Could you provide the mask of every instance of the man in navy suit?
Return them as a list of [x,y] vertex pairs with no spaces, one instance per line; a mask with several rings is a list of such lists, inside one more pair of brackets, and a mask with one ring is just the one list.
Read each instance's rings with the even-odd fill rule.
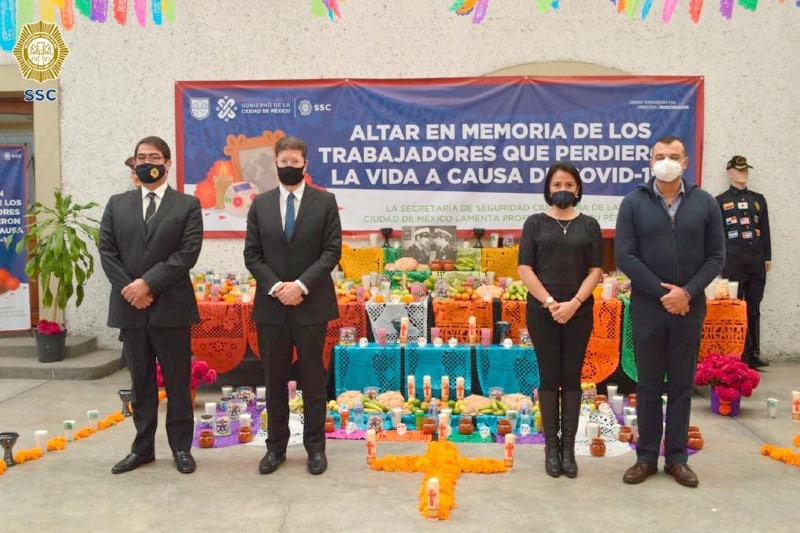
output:
[[322,355],[328,321],[338,317],[338,307],[331,275],[341,256],[341,227],[336,200],[333,194],[307,186],[304,180],[307,163],[307,145],[297,137],[284,137],[275,144],[275,156],[279,186],[257,196],[249,210],[244,255],[246,265],[258,284],[252,316],[257,325],[258,341],[267,389],[268,429],[267,452],[259,464],[259,473],[271,474],[285,461],[287,444],[290,436],[287,388],[294,346],[298,354],[298,367],[304,402],[304,444],[308,457],[307,466],[310,474],[319,475],[327,469],[324,428],[326,400],[326,381]]
[[160,363],[169,399],[166,424],[168,438],[178,472],[192,473],[197,466],[190,452],[193,428],[193,411],[190,397],[191,325],[200,320],[189,273],[200,253],[203,233],[200,205],[196,198],[176,191],[167,184],[168,173],[171,168],[171,152],[166,142],[157,137],[146,137],[137,144],[135,152],[135,170],[142,187],[110,197],[101,222],[99,251],[103,268],[112,286],[109,298],[108,327],[120,328],[128,368],[131,374],[133,395],[133,415],[136,433],[130,454],[112,468],[114,474],[127,472],[155,460],[154,440],[157,424],[156,358]]

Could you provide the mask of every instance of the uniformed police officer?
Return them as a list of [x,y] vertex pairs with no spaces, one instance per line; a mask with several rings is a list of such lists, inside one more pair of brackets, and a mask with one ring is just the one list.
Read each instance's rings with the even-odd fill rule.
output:
[[766,273],[771,267],[771,247],[767,204],[764,196],[747,188],[749,169],[753,168],[744,156],[736,155],[727,162],[727,173],[731,184],[728,190],[716,197],[721,209],[726,240],[726,264],[722,275],[728,279],[739,282],[739,296],[747,302],[748,328],[746,344],[743,358],[753,369],[769,365],[760,358],[760,303],[762,299],[766,280]]
[[407,247],[403,254],[406,257],[411,257],[421,264],[428,264],[430,255],[430,228],[426,227],[420,227],[415,229],[413,234],[414,238],[414,242]]

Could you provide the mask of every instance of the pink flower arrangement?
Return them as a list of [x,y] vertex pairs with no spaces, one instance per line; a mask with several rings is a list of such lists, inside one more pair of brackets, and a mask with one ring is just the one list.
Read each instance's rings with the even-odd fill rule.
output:
[[750,368],[737,357],[718,354],[710,354],[702,362],[698,363],[695,378],[695,384],[699,386],[709,385],[714,387],[714,391],[720,400],[729,402],[736,400],[742,396],[747,397],[751,396],[752,392],[760,383],[760,376],[758,372]]
[[[191,390],[196,390],[196,389],[200,383],[207,384],[213,384],[217,378],[217,374],[216,370],[212,369],[206,361],[198,360],[192,357],[191,364],[190,384]],[[161,371],[160,364],[157,363],[156,373],[157,381],[157,387],[162,388],[166,385]]]
[[56,322],[52,322],[47,320],[41,319],[37,325],[37,332],[41,335],[56,335],[60,334],[63,330],[62,326]]

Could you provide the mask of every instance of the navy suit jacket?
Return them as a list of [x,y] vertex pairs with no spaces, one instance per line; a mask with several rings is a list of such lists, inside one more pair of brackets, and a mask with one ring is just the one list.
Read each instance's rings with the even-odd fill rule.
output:
[[252,316],[256,324],[279,325],[285,321],[290,308],[268,293],[277,282],[300,280],[309,291],[300,304],[294,308],[293,318],[301,325],[324,323],[339,316],[338,307],[331,274],[340,259],[342,246],[341,225],[335,196],[331,193],[319,190],[306,185],[295,221],[292,239],[286,240],[280,213],[280,196],[278,187],[258,195],[251,206],[248,215],[244,257],[247,268],[257,281],[258,288],[255,298]]
[[[199,199],[167,188],[151,224],[152,228],[148,236],[143,218],[141,190],[137,189],[112,196],[107,205],[101,222],[99,250],[103,269],[112,286],[109,298],[108,326],[116,328],[142,328],[148,323],[160,327],[185,327],[199,321],[197,304],[189,275],[190,269],[195,265],[202,246],[203,228]],[[126,285],[141,277],[149,286],[154,297],[153,304],[142,310],[136,309],[122,297],[121,291]]]

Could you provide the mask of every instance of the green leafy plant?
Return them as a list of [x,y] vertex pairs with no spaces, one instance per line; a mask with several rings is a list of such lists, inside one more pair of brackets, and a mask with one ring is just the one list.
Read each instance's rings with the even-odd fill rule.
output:
[[[46,308],[52,307],[52,321],[55,322],[58,309],[63,312],[72,296],[76,295],[76,306],[80,306],[84,298],[84,286],[94,270],[94,258],[88,247],[89,242],[97,246],[99,238],[99,221],[86,215],[86,211],[99,205],[93,202],[81,205],[73,202],[71,194],[64,196],[61,190],[54,190],[55,204],[52,208],[37,202],[31,205],[27,213],[29,217],[34,217],[23,240],[18,243],[16,249],[17,253],[21,253],[25,248],[29,248],[28,258],[25,269],[27,275],[33,280],[38,276],[43,293],[42,302]],[[50,284],[56,286],[54,291]]]

